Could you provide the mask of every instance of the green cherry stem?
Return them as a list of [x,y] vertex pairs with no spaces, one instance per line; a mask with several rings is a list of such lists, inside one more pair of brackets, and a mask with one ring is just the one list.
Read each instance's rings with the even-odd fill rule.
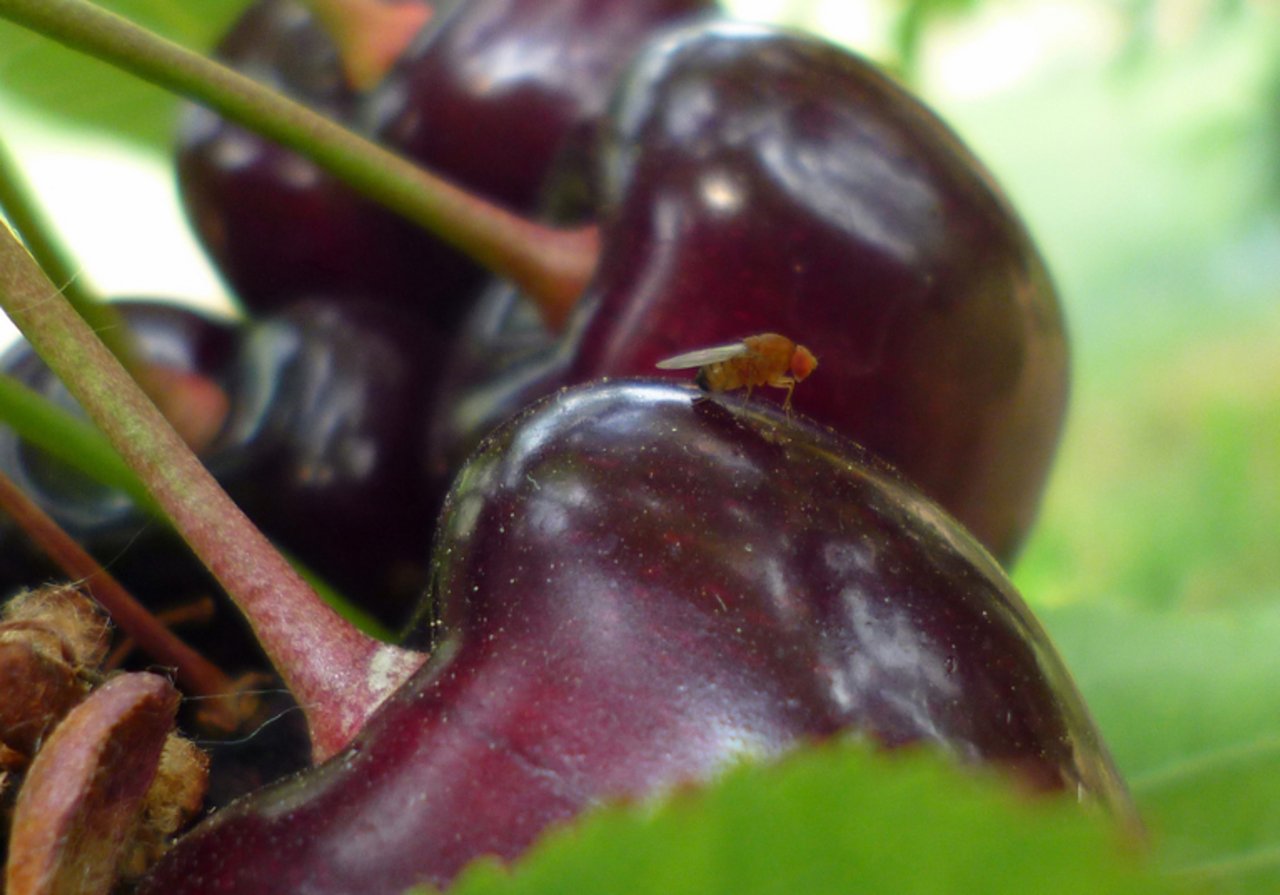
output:
[[0,421],[11,428],[25,441],[36,446],[98,482],[125,493],[147,513],[157,516],[162,515],[143,485],[109,444],[101,433],[67,410],[54,404],[11,376],[0,374]]
[[85,0],[0,0],[0,16],[211,108],[226,117],[303,154],[356,189],[434,233],[494,273],[512,280],[537,303],[549,325],[560,328],[594,272],[600,251],[597,228],[557,229],[531,221],[479,198],[230,69],[163,38]]
[[349,742],[378,704],[426,660],[424,655],[379,642],[359,632],[325,604],[233,502],[9,231],[0,227],[0,305],[143,482],[176,529],[248,618],[260,643],[306,713],[315,760],[325,759]]
[[96,299],[80,277],[78,267],[63,245],[57,240],[52,227],[33,197],[33,192],[16,159],[4,141],[0,139],[0,209],[26,244],[30,252],[51,279],[59,285],[63,293],[77,308]]

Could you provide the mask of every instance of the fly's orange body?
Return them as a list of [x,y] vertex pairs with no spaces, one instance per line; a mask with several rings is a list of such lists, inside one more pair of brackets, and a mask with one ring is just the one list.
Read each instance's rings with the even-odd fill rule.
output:
[[766,333],[745,338],[740,342],[689,352],[663,360],[656,365],[659,369],[699,369],[694,381],[702,389],[711,392],[722,392],[745,388],[749,396],[754,387],[764,385],[787,389],[783,407],[789,411],[794,386],[806,378],[818,365],[817,358],[805,347],[777,333]]

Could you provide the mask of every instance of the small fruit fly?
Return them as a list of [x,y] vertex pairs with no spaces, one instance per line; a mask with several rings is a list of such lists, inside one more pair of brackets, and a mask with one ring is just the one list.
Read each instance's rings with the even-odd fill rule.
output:
[[746,388],[748,397],[755,386],[764,385],[787,389],[783,406],[789,413],[793,389],[797,383],[804,380],[819,365],[816,357],[804,346],[776,333],[766,333],[745,338],[739,342],[685,353],[658,362],[656,368],[669,370],[698,368],[694,383],[707,392],[720,392]]

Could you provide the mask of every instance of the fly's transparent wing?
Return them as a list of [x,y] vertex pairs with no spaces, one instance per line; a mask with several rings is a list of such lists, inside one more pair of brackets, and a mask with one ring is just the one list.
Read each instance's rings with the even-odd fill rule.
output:
[[696,350],[665,359],[656,364],[656,368],[669,370],[680,369],[689,369],[722,362],[743,356],[749,353],[750,349],[742,342]]

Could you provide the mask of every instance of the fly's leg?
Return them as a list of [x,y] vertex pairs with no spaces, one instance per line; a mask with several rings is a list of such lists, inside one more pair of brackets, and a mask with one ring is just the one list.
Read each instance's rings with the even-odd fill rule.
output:
[[770,381],[771,386],[787,389],[783,404],[783,408],[789,418],[791,415],[791,405],[793,392],[797,381],[791,376],[779,376]]

